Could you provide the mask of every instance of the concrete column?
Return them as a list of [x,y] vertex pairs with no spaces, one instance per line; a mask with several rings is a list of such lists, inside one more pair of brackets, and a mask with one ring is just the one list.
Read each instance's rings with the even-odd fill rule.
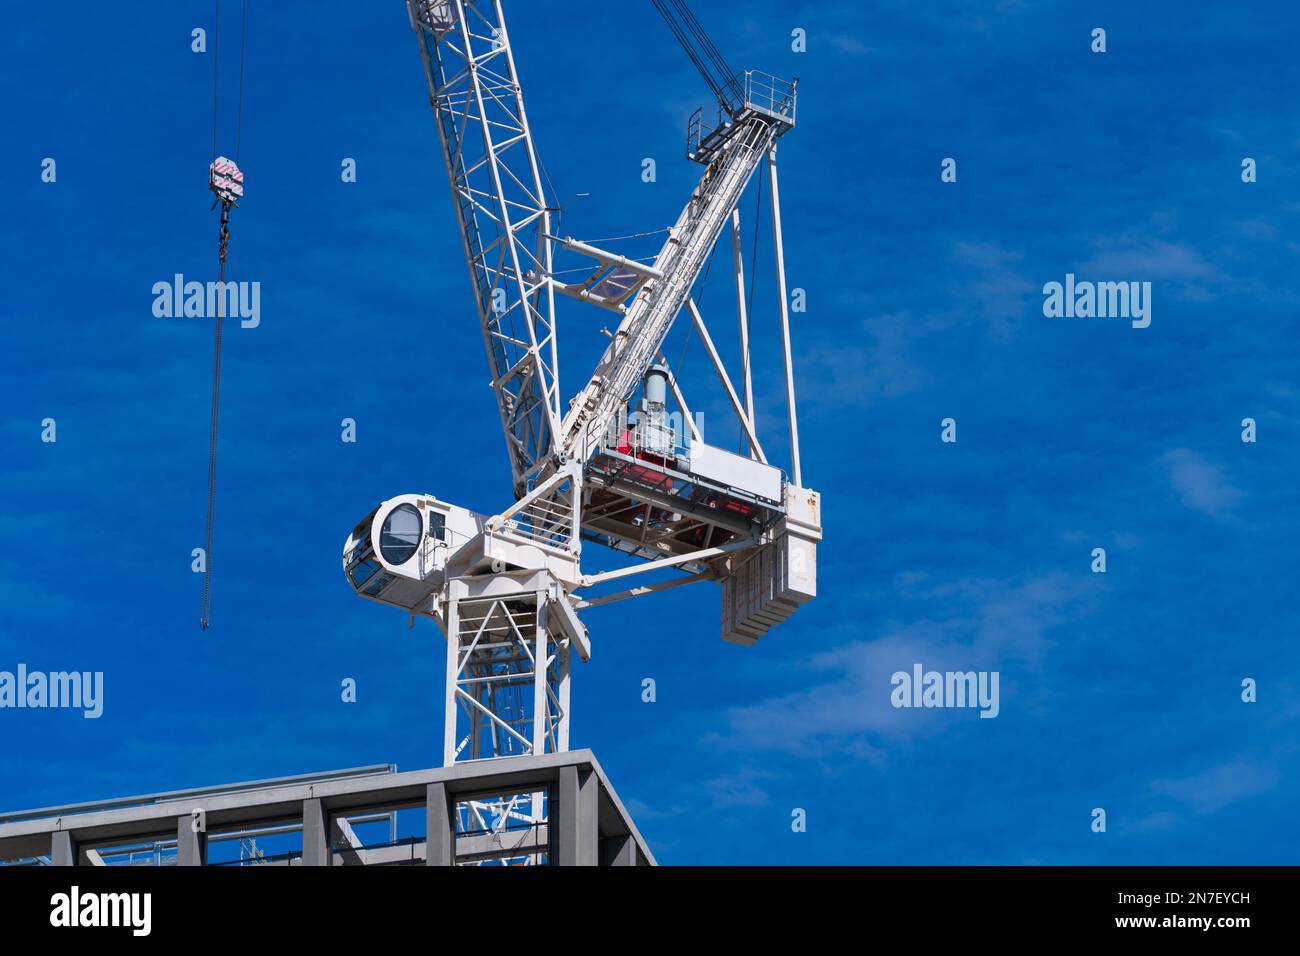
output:
[[598,864],[598,821],[597,804],[599,781],[593,769],[568,766],[559,769],[559,795],[557,811],[554,815],[557,823],[558,851],[558,864],[562,866],[593,866]]
[[426,866],[449,866],[453,864],[454,846],[454,838],[449,801],[445,785],[441,782],[427,785],[426,792]]
[[177,866],[204,866],[207,861],[207,832],[195,831],[194,820],[191,815],[177,817]]
[[630,834],[612,836],[601,841],[601,864],[608,866],[635,866],[637,862],[636,842]]
[[326,815],[320,799],[303,800],[302,856],[303,866],[331,866],[331,854],[328,842],[328,832]]
[[[445,713],[444,732],[444,767],[453,766],[456,760],[457,722],[459,709],[456,696],[456,689],[458,685],[460,652],[459,621],[458,602],[454,598],[446,603],[446,673],[444,691],[445,695],[444,708]],[[452,588],[457,586],[453,581]]]
[[[334,815],[330,821],[330,842],[332,846],[338,848],[338,853],[341,859],[341,865],[347,866],[366,865],[366,860],[363,856],[364,849],[356,845],[359,841],[346,818],[340,815]],[[333,860],[333,853],[331,853],[331,863]]]
[[51,864],[55,866],[78,866],[78,849],[69,832],[59,830],[52,833]]

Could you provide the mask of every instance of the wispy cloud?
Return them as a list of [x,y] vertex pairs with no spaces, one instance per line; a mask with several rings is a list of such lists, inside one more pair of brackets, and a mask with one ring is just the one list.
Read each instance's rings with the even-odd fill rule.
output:
[[1218,517],[1230,512],[1241,498],[1242,493],[1229,482],[1220,467],[1209,462],[1195,452],[1185,448],[1176,448],[1164,454],[1161,459],[1169,480],[1184,505],[1212,516]]
[[892,707],[890,676],[919,662],[931,670],[1030,668],[1037,666],[1055,628],[1077,616],[1084,589],[1065,575],[1049,574],[1018,582],[970,579],[917,591],[918,579],[910,576],[899,585],[934,608],[959,608],[957,612],[893,626],[876,639],[850,641],[811,656],[806,665],[812,687],[728,710],[724,716],[725,730],[714,739],[723,747],[809,755],[821,747],[876,764],[883,760],[890,743],[940,731],[946,722],[917,720],[915,713]]
[[705,780],[702,786],[713,808],[719,810],[737,807],[761,807],[770,803],[772,799],[762,784],[778,776],[771,771],[752,767],[745,767],[735,772],[720,774]]
[[1277,769],[1244,758],[1213,766],[1199,773],[1177,778],[1161,780],[1151,784],[1154,792],[1172,797],[1199,813],[1212,813],[1245,799],[1267,792],[1275,786],[1282,776]]
[[[802,396],[808,404],[828,409],[866,410],[882,402],[900,398],[916,391],[931,381],[915,354],[915,341],[927,332],[926,325],[910,312],[895,312],[874,316],[858,324],[856,336],[845,336],[842,329],[837,340],[821,338],[801,350],[799,357],[800,379],[807,383]],[[767,404],[771,407],[778,397],[773,392]]]
[[988,322],[990,333],[997,342],[1010,339],[1015,323],[1025,316],[1028,297],[1037,292],[1037,287],[1020,265],[1024,256],[995,241],[958,241],[954,246],[953,261],[960,272],[956,279],[960,283],[954,305],[961,312],[973,310]]
[[1142,280],[1173,280],[1191,283],[1206,283],[1219,278],[1219,272],[1189,244],[1171,242],[1160,239],[1137,238],[1121,244],[1102,246],[1078,268],[1082,274],[1107,278],[1132,278]]

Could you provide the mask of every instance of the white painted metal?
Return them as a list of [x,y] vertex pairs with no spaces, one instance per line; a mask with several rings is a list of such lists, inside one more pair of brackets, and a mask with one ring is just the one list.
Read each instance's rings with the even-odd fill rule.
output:
[[784,258],[775,142],[769,149],[768,160],[775,256],[781,324],[787,399],[787,406],[791,453],[792,478],[795,486],[802,486],[802,480],[793,372],[788,299]]
[[802,605],[816,596],[816,546],[821,537],[820,518],[820,496],[811,490],[787,486],[787,516],[775,530],[772,540],[761,548],[739,556],[723,579],[722,636],[725,641],[750,647],[772,627],[786,620]]
[[[815,594],[815,545],[821,534],[816,493],[802,489],[775,153],[776,140],[794,125],[794,86],[752,71],[728,80],[727,122],[709,131],[692,119],[687,151],[706,168],[651,265],[591,243],[551,235],[551,216],[500,0],[406,0],[411,24],[416,31],[511,464],[515,504],[489,517],[423,495],[405,495],[385,501],[357,526],[344,548],[344,568],[358,594],[436,620],[447,638],[444,762],[566,751],[569,745],[570,663],[590,658],[590,641],[575,611],[705,580],[724,584],[723,637],[748,643]],[[757,430],[738,201],[766,157],[768,161],[792,451],[793,485],[767,460]],[[747,457],[706,445],[663,351],[666,337],[682,308],[688,310],[744,432]],[[561,412],[554,293],[621,315],[595,373]],[[729,222],[739,329],[743,399],[735,390],[691,293]],[[458,831],[486,842],[485,857],[512,858],[507,829],[512,823],[540,827],[549,809],[546,793],[536,792],[457,803]],[[584,577],[580,564],[583,535],[637,559],[637,563]],[[381,542],[388,519],[406,507],[420,514],[418,542],[387,557]],[[634,575],[675,569],[683,576],[579,601],[574,592]],[[558,282],[553,268],[554,246],[595,262],[582,282]],[[664,367],[641,405],[657,438],[628,421],[628,404],[656,360]],[[690,443],[663,422],[665,381],[686,420]],[[607,473],[593,471],[600,459],[615,462]],[[519,861],[540,859],[535,847]]]
[[666,278],[647,283],[644,291],[633,300],[589,383],[571,405],[563,421],[564,449],[568,457],[584,462],[612,420],[631,395],[655,357],[690,292],[731,213],[766,152],[778,135],[777,125],[767,118],[755,115],[738,125],[710,165],[653,263]]
[[618,313],[626,313],[626,303],[635,297],[649,281],[663,278],[663,273],[654,267],[570,238],[557,240],[565,250],[577,252],[596,261],[597,265],[583,282],[568,284],[552,281],[553,289],[567,296],[587,302]]
[[209,166],[209,187],[216,195],[221,202],[234,204],[244,196],[243,174],[233,160],[220,155]]
[[[732,210],[731,224],[733,259],[733,270],[735,282],[739,330],[745,417],[752,425],[754,421],[754,402],[749,340],[749,320],[747,306],[741,237],[742,239],[739,208]],[[753,456],[758,457],[754,447],[747,442],[746,447]]]
[[758,542],[753,540],[743,539],[724,545],[657,560],[583,577],[582,586],[586,587],[635,574],[647,572],[717,557],[739,550],[754,547]]
[[[567,686],[572,651],[583,652],[570,629],[571,610],[566,593],[547,571],[452,579],[446,592],[447,680],[447,718],[444,729],[444,764],[506,756],[531,755],[567,750],[568,730]],[[569,613],[556,610],[561,602]]]
[[618,592],[587,600],[581,600],[575,606],[575,610],[581,610],[592,607],[602,606],[649,594],[662,592],[702,581],[714,579],[714,574],[711,570],[686,576],[634,587],[622,592]]
[[769,464],[700,442],[692,442],[689,447],[690,465],[692,474],[720,485],[741,491],[750,496],[772,502],[782,502],[784,481],[779,470]]
[[408,0],[408,10],[419,44],[448,174],[511,462],[517,497],[553,458],[560,419],[557,343],[555,334],[550,213],[500,2]]
[[758,440],[752,419],[741,402],[709,333],[706,325],[693,299],[688,299],[687,304],[688,310],[720,381],[744,431],[750,447],[760,462],[766,463],[767,459]]

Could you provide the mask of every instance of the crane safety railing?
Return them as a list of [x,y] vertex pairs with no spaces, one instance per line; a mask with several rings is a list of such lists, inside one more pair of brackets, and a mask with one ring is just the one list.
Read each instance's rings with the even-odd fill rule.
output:
[[725,114],[719,106],[717,120],[714,125],[706,126],[703,119],[703,108],[697,108],[688,119],[686,142],[686,154],[689,159],[696,160],[704,158],[703,145],[719,137],[713,135],[720,129],[724,129],[730,124]]
[[779,127],[790,128],[795,125],[797,94],[797,81],[788,81],[762,71],[750,70],[736,76],[729,88],[734,87],[742,107],[734,110],[722,103],[717,106],[716,119],[710,124],[705,121],[703,107],[694,111],[687,123],[687,158],[705,163],[728,137],[745,110],[764,115],[777,121]]
[[566,548],[573,542],[573,518],[572,489],[566,484],[565,488],[557,489],[554,494],[535,498],[520,508],[518,512],[505,522],[505,527],[514,534],[535,542],[557,548]]
[[423,536],[421,543],[421,558],[420,573],[422,577],[426,576],[439,565],[435,560],[435,555],[439,549],[445,549],[449,555],[453,554],[470,541],[474,537],[456,531],[444,525],[439,534],[435,535],[430,533]]
[[797,92],[797,81],[788,81],[762,71],[751,70],[744,73],[744,99],[746,107],[759,111],[792,127],[795,123]]

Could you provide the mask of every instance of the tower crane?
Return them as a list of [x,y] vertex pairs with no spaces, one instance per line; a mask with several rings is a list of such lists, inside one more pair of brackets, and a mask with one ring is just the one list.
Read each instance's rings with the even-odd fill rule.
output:
[[[578,611],[697,582],[713,581],[721,586],[721,637],[750,646],[816,594],[816,544],[821,538],[819,493],[802,485],[776,162],[778,140],[795,127],[796,85],[758,71],[732,72],[683,0],[651,0],[718,100],[716,123],[697,110],[687,125],[687,158],[703,166],[699,181],[649,263],[553,231],[556,217],[531,131],[501,0],[405,0],[418,42],[512,472],[515,502],[487,516],[428,494],[405,494],[383,501],[355,525],[343,548],[343,569],[354,591],[368,599],[435,620],[446,637],[444,762],[566,751],[569,744],[571,662],[590,659],[592,643]],[[769,185],[790,440],[789,473],[769,462],[756,430],[738,202],[763,166]],[[663,350],[669,331],[683,312],[691,318],[739,423],[747,454],[705,444]],[[741,341],[742,386],[737,392],[691,292],[729,224]],[[568,403],[561,404],[556,306],[563,298],[619,316],[595,370]],[[499,830],[545,818],[545,799],[536,793],[528,800],[459,806],[465,824]],[[582,544],[607,547],[627,562],[613,571],[583,573]],[[563,254],[588,263],[581,281],[563,282],[553,263]],[[669,569],[677,576],[607,592],[602,585]],[[679,409],[681,428],[669,410],[669,393]]]

